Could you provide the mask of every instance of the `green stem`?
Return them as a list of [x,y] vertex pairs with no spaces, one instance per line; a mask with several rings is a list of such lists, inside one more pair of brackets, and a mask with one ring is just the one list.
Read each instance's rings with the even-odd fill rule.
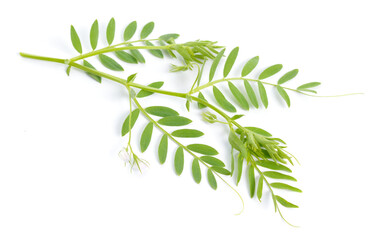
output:
[[19,53],[22,57],[29,58],[39,60],[54,62],[65,64],[69,61],[66,59],[54,58],[41,56],[25,53],[21,52]]

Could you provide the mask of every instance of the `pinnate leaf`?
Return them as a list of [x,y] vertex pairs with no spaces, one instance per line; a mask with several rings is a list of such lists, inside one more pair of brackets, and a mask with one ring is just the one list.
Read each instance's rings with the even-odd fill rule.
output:
[[295,70],[292,70],[286,73],[278,80],[278,84],[282,84],[292,79],[297,75],[299,70],[297,69],[293,69]]
[[303,191],[297,188],[284,183],[276,182],[273,183],[270,183],[271,187],[275,188],[280,189],[288,190],[301,193]]
[[293,177],[288,175],[273,171],[267,171],[262,173],[267,177],[275,179],[281,179],[285,180],[298,181]]
[[255,189],[255,176],[254,169],[253,165],[250,165],[248,169],[249,188],[250,190],[250,197],[252,198],[254,197]]
[[74,27],[71,24],[71,41],[73,46],[76,50],[78,53],[82,54],[82,47],[79,36],[78,35]]
[[258,86],[259,94],[263,104],[265,107],[266,109],[268,106],[268,102],[267,93],[265,88],[263,84],[261,83],[263,82],[258,81]]
[[190,124],[192,121],[190,119],[180,116],[168,116],[163,118],[162,118],[159,120],[158,121],[159,124],[167,126],[182,126]]
[[254,106],[255,108],[259,108],[259,104],[255,93],[252,87],[248,81],[246,80],[244,80],[244,85],[248,96],[251,102]]
[[[101,83],[101,77],[97,75],[91,73],[87,73],[88,77],[89,76],[98,82]],[[88,61],[84,60],[83,63],[84,66],[92,69],[96,70],[94,66],[89,63]]]
[[285,207],[290,208],[298,208],[298,206],[289,202],[283,198],[277,195],[275,196],[277,201],[282,205]]
[[281,70],[283,66],[281,64],[277,64],[272,66],[271,66],[265,69],[260,75],[258,79],[260,80],[270,77],[274,75],[280,71],[281,71]]
[[163,117],[171,116],[175,116],[179,115],[179,113],[171,108],[163,106],[150,106],[152,107],[148,107],[145,109],[147,113],[151,114],[152,115]]
[[188,149],[194,152],[195,152],[206,155],[217,155],[218,153],[219,152],[212,147],[204,144],[191,144],[187,146]]
[[192,163],[192,173],[193,179],[194,179],[196,183],[200,183],[201,181],[201,171],[199,163],[199,160],[196,158],[195,158]]
[[158,151],[159,162],[162,164],[166,161],[167,154],[168,148],[168,139],[167,135],[163,135],[159,144]]
[[211,156],[201,156],[200,159],[204,162],[210,165],[220,167],[224,167],[225,165],[221,160]]
[[137,59],[132,55],[124,51],[115,51],[116,56],[121,60],[125,62],[134,64],[138,63]]
[[200,137],[204,135],[204,133],[198,130],[192,129],[178,129],[180,130],[176,130],[171,134],[175,137],[188,138],[193,138]]
[[241,76],[244,77],[251,73],[256,66],[257,66],[259,59],[259,57],[257,56],[255,57],[254,57],[247,62],[244,66],[242,70]]
[[176,174],[180,176],[183,170],[184,164],[184,151],[182,147],[178,147],[178,149],[176,150],[174,163],[175,169]]
[[208,169],[207,174],[207,176],[208,182],[211,188],[215,190],[217,189],[217,183],[214,175],[212,171],[210,170],[212,169]]
[[290,106],[290,100],[289,96],[285,90],[285,89],[278,85],[277,84],[277,88],[276,86],[278,92],[282,98],[283,98],[286,103],[289,108]]
[[228,81],[228,85],[230,90],[235,98],[238,102],[241,108],[245,110],[249,110],[249,105],[246,99],[240,91],[233,83],[229,82]]
[[[139,92],[136,97],[139,98],[141,98],[149,96],[155,93],[153,92],[151,92],[147,90],[143,90],[139,91]],[[160,81],[156,82],[154,82],[146,86],[154,88],[159,89],[163,86],[164,82]]]
[[213,86],[213,93],[216,100],[223,109],[229,112],[236,112],[236,108],[228,101],[222,93],[217,87]]
[[212,80],[214,76],[218,65],[225,51],[225,49],[223,49],[216,55],[215,59],[214,59],[210,69],[209,76],[209,82],[212,81]]
[[99,27],[98,22],[99,21],[95,20],[92,25],[91,27],[90,34],[90,41],[92,49],[94,50],[96,49],[99,37]]
[[[126,135],[133,127],[139,115],[140,111],[139,109],[135,109],[131,114],[129,115],[128,115],[123,124],[122,129],[122,136]],[[131,115],[131,127],[130,124],[130,116]]]
[[99,54],[99,58],[101,63],[107,68],[111,70],[118,71],[124,71],[123,67],[113,59],[112,58],[108,56],[103,54]]
[[236,47],[230,52],[225,63],[223,72],[223,76],[226,77],[228,77],[227,76],[231,70],[235,62],[238,55],[239,49],[239,47]]
[[142,135],[141,136],[140,144],[141,152],[144,152],[148,147],[150,143],[152,135],[153,127],[153,123],[151,122],[147,124],[147,125],[143,131]]
[[114,39],[115,33],[115,19],[113,18],[111,18],[108,24],[106,32],[107,41],[109,45],[111,45]]
[[125,28],[124,35],[124,41],[127,41],[131,39],[135,33],[137,28],[137,23],[138,22],[134,21],[132,22]]
[[152,32],[154,28],[154,22],[150,22],[146,24],[143,28],[140,35],[140,38],[143,39],[147,38]]

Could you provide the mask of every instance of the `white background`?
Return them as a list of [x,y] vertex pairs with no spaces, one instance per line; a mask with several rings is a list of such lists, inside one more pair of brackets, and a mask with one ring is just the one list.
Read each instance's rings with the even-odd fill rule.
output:
[[[1,3],[0,12],[1,23],[0,150],[0,239],[238,239],[345,239],[349,238],[380,239],[379,173],[381,165],[380,150],[380,66],[381,44],[379,1],[298,1],[294,0],[282,1],[167,1],[9,1]],[[133,20],[137,20],[140,28],[145,22],[156,21],[153,37],[174,31],[182,35],[178,42],[199,39],[217,40],[229,50],[240,45],[240,54],[232,74],[238,74],[244,63],[253,56],[260,55],[260,63],[252,77],[268,66],[279,63],[285,65],[282,73],[295,68],[301,69],[299,76],[288,84],[291,88],[310,81],[323,82],[318,90],[321,95],[361,92],[366,94],[339,98],[313,98],[290,93],[292,107],[288,109],[273,90],[269,89],[269,108],[242,112],[247,115],[239,121],[243,124],[260,127],[287,141],[290,151],[300,158],[301,166],[294,167],[294,174],[298,179],[297,186],[303,189],[303,194],[281,193],[284,197],[298,204],[301,208],[282,211],[289,221],[302,227],[294,228],[287,225],[274,213],[269,193],[265,192],[262,203],[249,198],[245,180],[237,188],[245,200],[245,210],[240,216],[234,216],[241,208],[239,198],[220,181],[217,191],[210,190],[204,175],[200,185],[195,184],[190,173],[191,158],[187,156],[183,175],[179,177],[174,173],[173,160],[175,145],[171,144],[167,161],[162,167],[158,162],[156,154],[160,134],[155,129],[151,145],[142,156],[152,164],[140,174],[129,170],[118,157],[118,153],[128,140],[120,137],[120,128],[128,112],[127,94],[123,88],[106,80],[100,85],[79,71],[73,71],[70,77],[66,77],[64,65],[23,59],[18,55],[19,51],[68,59],[76,54],[71,45],[69,31],[71,24],[75,25],[85,49],[89,51],[88,30],[96,17],[100,23],[102,36],[100,45],[105,46],[104,28],[111,17],[115,17],[117,26],[116,42],[120,40],[124,27]],[[126,70],[120,77],[139,71],[138,82],[145,83],[162,80],[166,89],[184,91],[190,87],[195,73],[168,74],[169,61],[157,60],[145,53],[147,60],[146,66],[125,65]],[[183,100],[158,96],[141,101],[144,106],[152,104],[168,104],[194,120],[192,124],[207,133],[199,142],[210,143],[219,150],[223,159],[229,162],[227,136],[227,128],[203,123],[198,110],[186,113]],[[133,143],[138,154],[138,140],[145,122],[141,121],[135,128]],[[227,178],[230,184],[235,185],[234,180]]]

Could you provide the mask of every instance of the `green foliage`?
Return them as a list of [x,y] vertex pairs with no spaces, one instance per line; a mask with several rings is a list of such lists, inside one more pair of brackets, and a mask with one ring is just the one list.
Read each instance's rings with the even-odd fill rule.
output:
[[[135,109],[132,113],[128,115],[123,124],[122,129],[122,136],[126,135],[133,127],[138,118],[140,112],[139,109]],[[130,117],[131,115],[131,119],[130,121]]]
[[108,24],[106,32],[107,41],[109,45],[111,45],[114,39],[115,33],[115,19],[113,18],[111,18]]
[[97,46],[99,37],[99,29],[98,22],[99,21],[95,20],[92,25],[91,27],[90,34],[90,41],[92,49],[95,50]]
[[82,47],[79,36],[78,35],[74,27],[72,25],[71,28],[71,41],[73,46],[76,50],[78,53],[82,54]]
[[107,68],[111,70],[118,71],[124,71],[123,67],[120,64],[110,57],[106,55],[102,54],[100,54],[99,57],[101,63]]

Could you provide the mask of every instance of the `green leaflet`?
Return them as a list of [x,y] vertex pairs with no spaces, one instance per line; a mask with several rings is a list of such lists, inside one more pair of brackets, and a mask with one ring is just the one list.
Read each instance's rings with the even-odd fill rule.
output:
[[148,114],[149,112],[149,114],[161,117],[174,116],[175,116],[179,115],[179,113],[171,108],[163,106],[150,106],[152,107],[148,107],[145,109]]
[[247,156],[247,151],[245,145],[243,143],[236,134],[235,132],[231,131],[230,131],[229,135],[228,140],[232,147],[237,150],[243,155],[241,156]]
[[167,126],[184,126],[190,124],[192,121],[190,119],[180,116],[166,116],[168,117],[164,117],[159,120],[158,121],[159,124]]
[[200,159],[204,162],[210,165],[220,167],[224,167],[225,165],[222,161],[214,157],[210,156],[201,156]]
[[147,125],[143,131],[142,135],[141,136],[140,144],[141,152],[144,152],[148,147],[150,143],[152,135],[153,127],[153,123],[151,122],[147,124]]
[[286,91],[281,86],[277,85],[277,87],[276,87],[278,92],[282,98],[283,98],[289,108],[290,106],[290,99]]
[[107,26],[106,35],[108,44],[111,45],[114,39],[115,33],[115,19],[113,18],[111,18]]
[[289,168],[285,166],[272,161],[258,160],[260,161],[256,161],[256,164],[259,166],[273,170],[277,170],[289,172],[291,173],[292,172]]
[[255,166],[251,165],[250,166],[248,169],[248,178],[249,182],[250,196],[252,198],[254,197],[255,189],[255,178],[254,167]]
[[298,89],[299,91],[310,92],[316,94],[317,94],[317,91],[309,89]]
[[180,130],[176,130],[171,134],[175,137],[188,138],[193,138],[200,137],[204,135],[204,133],[198,130],[192,129],[178,129]]
[[273,171],[267,171],[262,173],[267,177],[275,179],[282,179],[286,180],[297,181],[294,177],[284,174]]
[[82,48],[81,44],[80,39],[74,27],[73,26],[72,24],[71,27],[71,41],[73,46],[78,53],[82,54]]
[[297,90],[306,91],[307,89],[319,86],[321,83],[319,82],[309,82],[311,83],[307,83],[302,85],[297,88]]
[[277,195],[275,196],[277,201],[282,205],[285,207],[290,208],[298,208],[298,206],[289,202],[283,198]]
[[236,120],[239,119],[245,115],[242,114],[237,114],[239,115],[235,115],[231,117],[232,120]]
[[303,191],[295,187],[291,186],[290,185],[278,182],[275,182],[270,184],[273,188],[288,190],[301,193]]
[[254,57],[247,62],[244,66],[241,73],[241,76],[244,77],[246,76],[253,71],[253,69],[257,66],[259,59],[259,57],[257,56],[255,57]]
[[249,105],[247,101],[243,95],[238,89],[235,85],[230,82],[228,82],[228,85],[231,92],[239,104],[241,108],[245,110],[249,110]]
[[167,135],[163,135],[159,144],[158,151],[159,162],[162,164],[166,161],[168,146],[168,139]]
[[248,96],[251,102],[254,106],[255,108],[259,108],[259,104],[255,93],[249,82],[246,80],[244,80],[244,85]]
[[183,170],[184,164],[184,152],[182,147],[180,147],[176,150],[174,162],[175,170],[176,174],[180,176]]
[[267,137],[271,137],[272,135],[268,132],[263,129],[256,127],[244,127],[247,129],[253,132],[261,135]]
[[131,129],[130,126],[130,115],[128,115],[123,124],[122,129],[122,136],[126,135],[133,127],[139,115],[140,111],[139,109],[135,109],[131,114]]
[[283,66],[281,64],[277,64],[272,66],[271,66],[264,70],[260,75],[258,79],[261,80],[272,76],[279,72],[282,68]]
[[130,74],[132,75],[128,76],[127,81],[127,83],[129,83],[133,82],[136,78],[137,73],[133,73],[135,74]]
[[230,166],[231,168],[230,172],[231,170],[231,174],[230,176],[232,177],[234,172],[235,166],[235,161],[233,147],[231,150],[231,162]]
[[[205,101],[206,101],[205,97],[204,96],[201,92],[199,92],[198,97],[199,98]],[[201,109],[206,108],[206,106],[201,103],[198,102],[198,108]]]
[[146,24],[143,28],[140,35],[140,38],[143,39],[147,38],[152,32],[154,28],[154,22],[150,22]]
[[103,54],[99,54],[99,58],[101,63],[107,68],[111,70],[118,71],[124,71],[123,67],[113,59],[112,58],[107,56]]
[[[86,74],[98,82],[101,83],[101,77],[97,75],[86,72],[88,73]],[[94,66],[89,63],[88,61],[84,60],[83,61],[83,65],[86,67],[96,70]]]
[[135,33],[137,28],[137,23],[138,22],[134,21],[132,22],[125,28],[124,35],[123,34],[124,38],[124,41],[127,41],[131,39]]
[[263,82],[258,81],[258,88],[260,96],[261,99],[263,104],[265,107],[266,109],[268,106],[268,100],[266,90],[263,84],[261,83]]
[[[130,51],[132,55],[136,58],[138,62],[143,63],[145,63],[145,59],[142,54],[141,54],[139,50],[135,49],[131,49]],[[127,45],[130,46],[134,46],[131,44]]]
[[208,182],[211,188],[215,190],[217,189],[217,183],[213,173],[210,168],[209,170],[208,168],[207,175]]
[[92,25],[91,27],[90,34],[90,41],[92,49],[94,50],[96,49],[99,37],[99,27],[98,22],[99,21],[95,20]]
[[237,47],[233,49],[228,56],[224,66],[223,74],[224,78],[227,77],[227,76],[231,70],[236,59],[239,51],[239,47]]
[[179,34],[172,33],[170,34],[165,34],[160,36],[159,39],[168,43],[173,43],[171,42],[179,37]]
[[136,58],[132,55],[124,51],[115,51],[116,56],[121,60],[128,63],[137,64],[138,62]]
[[[136,96],[137,98],[141,98],[149,96],[155,93],[145,90],[141,90],[141,92],[140,90]],[[154,88],[159,89],[163,86],[164,82],[160,81],[156,82],[154,82],[146,86]]]
[[242,175],[243,165],[243,163],[244,159],[242,155],[241,154],[238,156],[238,160],[237,163],[238,161],[237,172],[237,183],[236,181],[237,187],[239,183]]
[[213,93],[216,100],[223,109],[229,112],[236,112],[236,108],[228,101],[222,93],[217,87],[213,86]]
[[194,152],[195,152],[206,155],[217,155],[218,153],[219,152],[212,147],[204,144],[191,144],[187,146],[188,149]]
[[192,163],[192,174],[193,178],[195,181],[195,182],[199,184],[201,181],[201,171],[199,163],[199,160],[196,158],[195,158]]
[[264,180],[263,175],[260,175],[258,182],[257,193],[257,197],[260,202],[261,200],[263,189],[263,182]]
[[220,61],[225,51],[225,49],[222,49],[217,55],[213,61],[213,62],[210,69],[209,76],[209,82],[212,81],[213,78],[215,74],[215,72]]
[[282,84],[292,79],[297,75],[299,70],[297,69],[293,69],[295,70],[292,70],[283,75],[278,81],[278,84]]
[[222,167],[213,166],[211,169],[216,172],[224,175],[231,175],[231,172],[228,170]]
[[[161,50],[157,49],[149,49],[148,51],[153,55],[156,57],[161,58],[165,57],[164,56]],[[155,45],[148,41],[147,41],[144,43],[148,46],[155,46]]]

